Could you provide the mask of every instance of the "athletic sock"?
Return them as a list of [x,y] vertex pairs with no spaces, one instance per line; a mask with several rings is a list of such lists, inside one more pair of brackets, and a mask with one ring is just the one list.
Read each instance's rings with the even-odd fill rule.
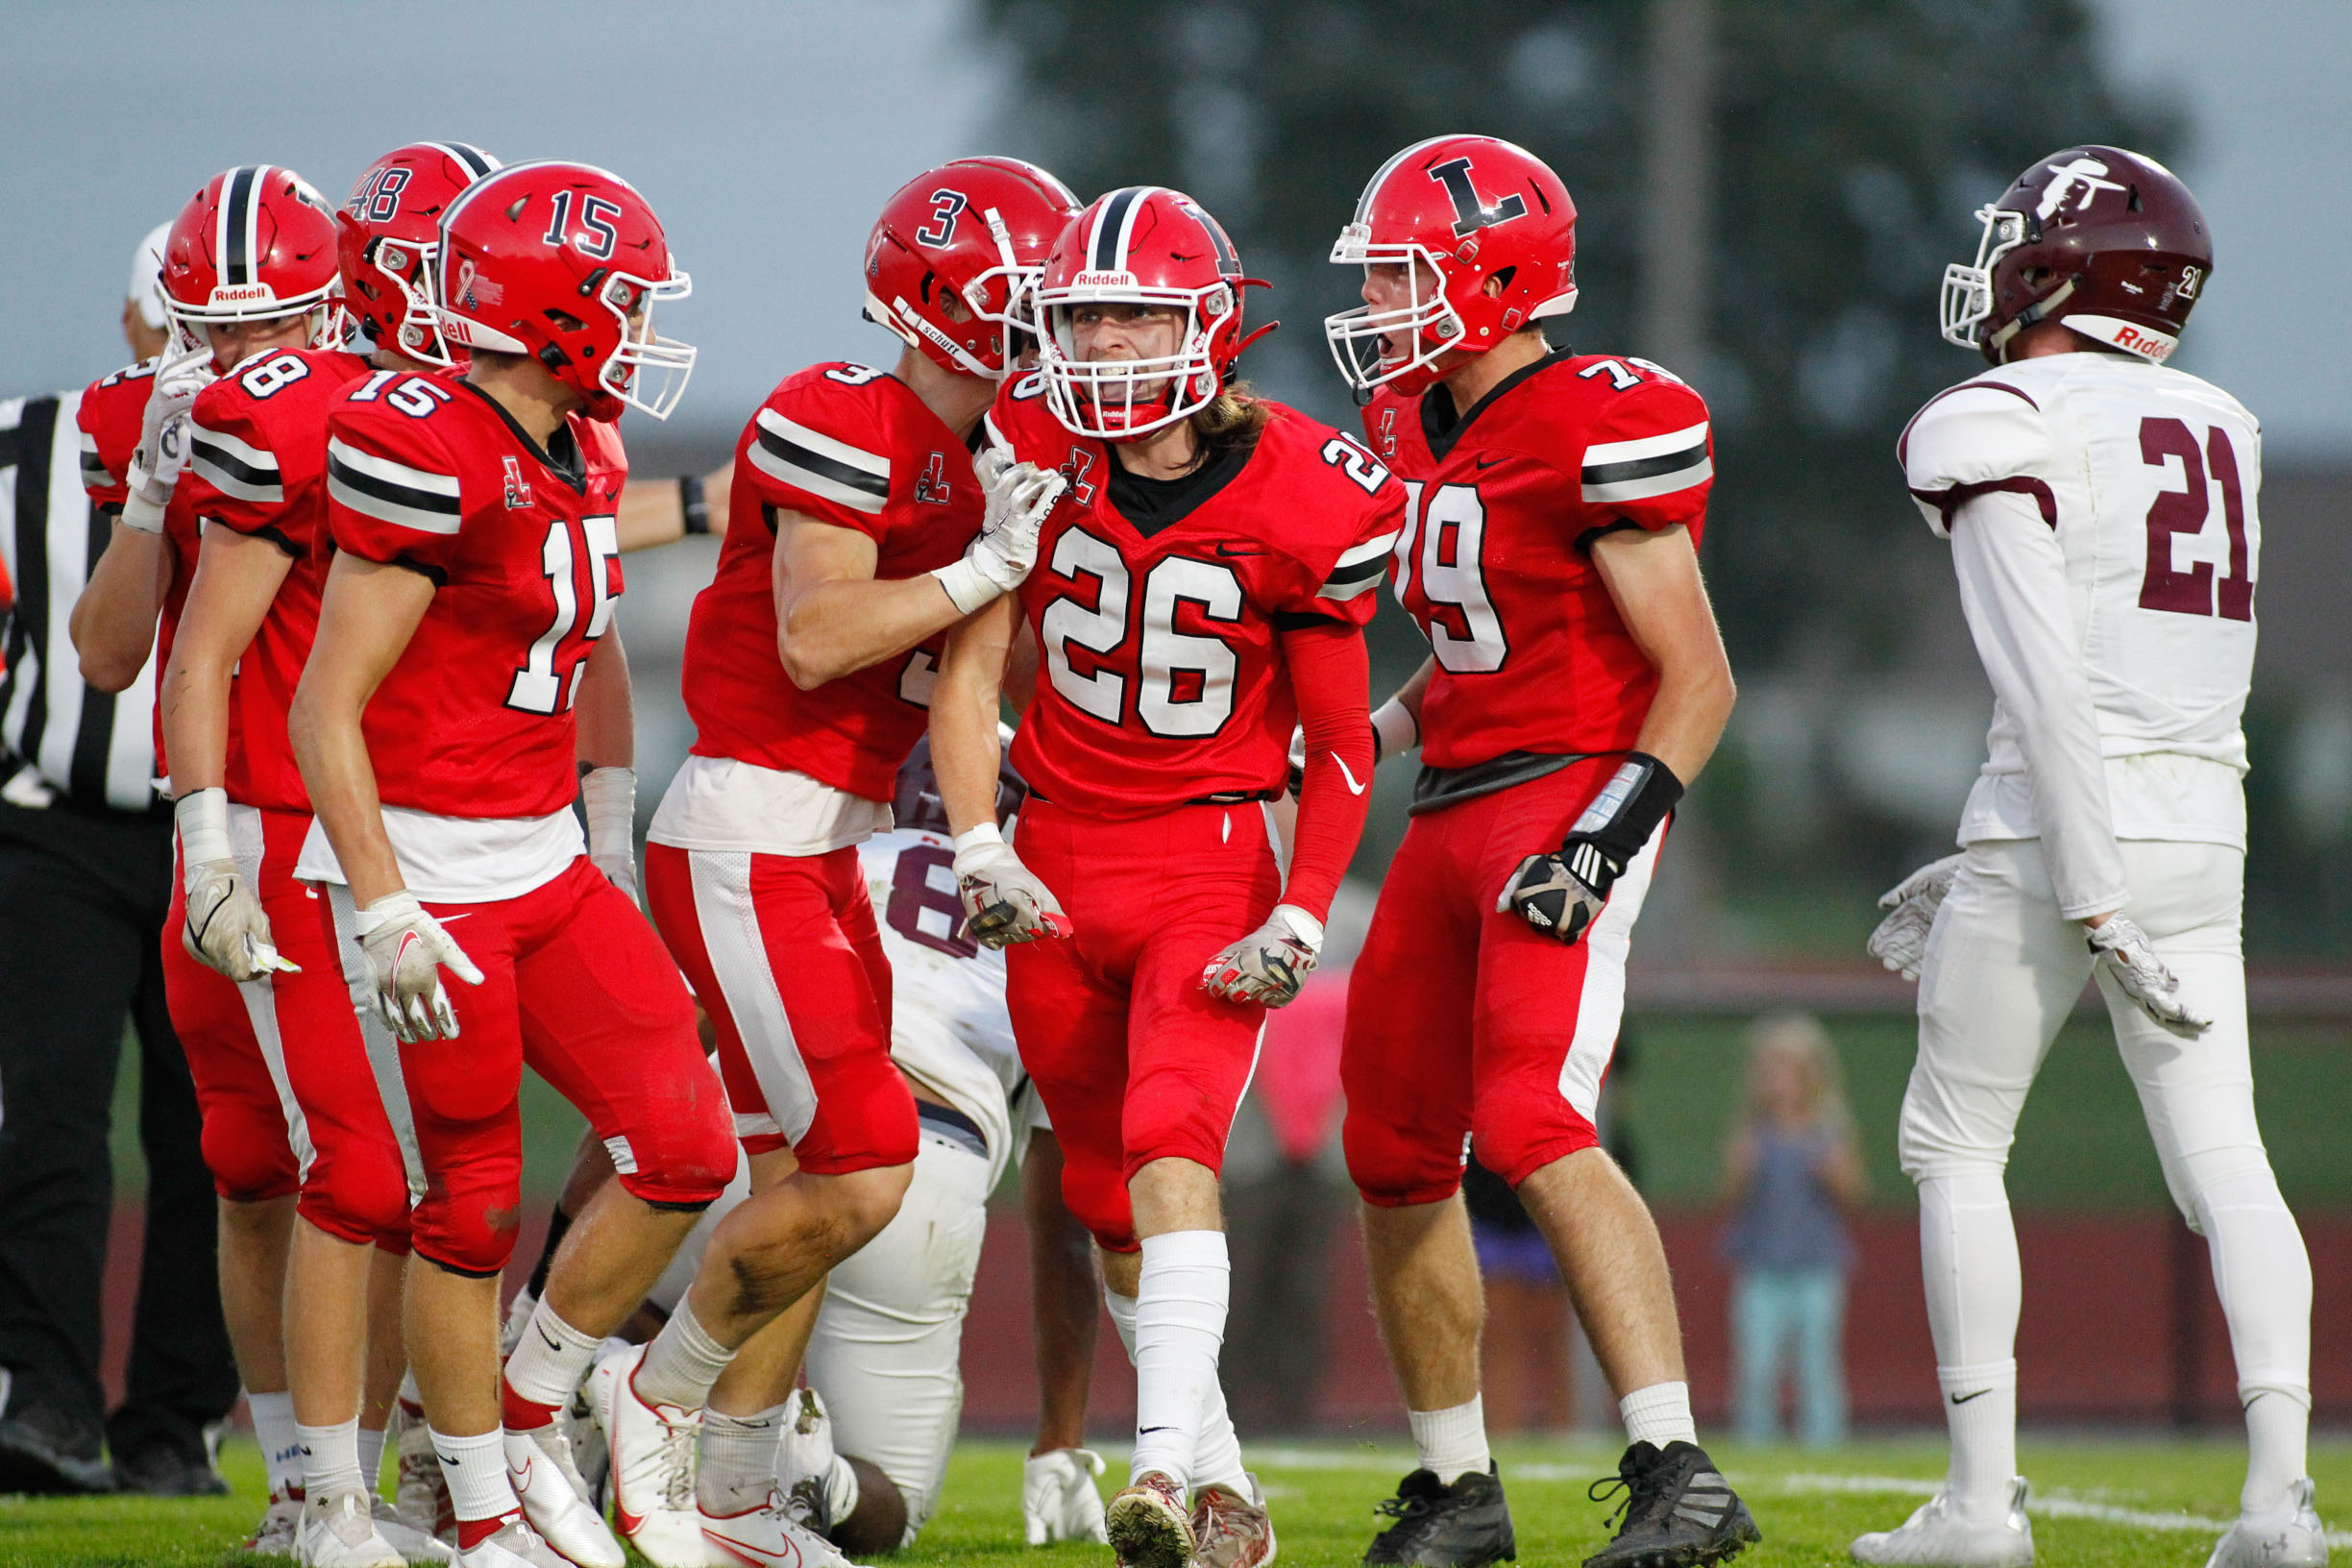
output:
[[1137,1319],[1139,1305],[1137,1298],[1117,1293],[1106,1286],[1104,1292],[1105,1304],[1131,1365],[1135,1364],[1137,1346]]
[[1229,1298],[1230,1269],[1225,1237],[1220,1230],[1171,1232],[1143,1239],[1136,1337],[1138,1426],[1130,1474],[1161,1473],[1184,1489],[1189,1485],[1217,1369]]
[[303,1456],[305,1496],[318,1496],[360,1488],[362,1484],[362,1469],[357,1438],[357,1418],[324,1428],[299,1424],[296,1429]]
[[776,1483],[779,1453],[787,1406],[780,1406],[749,1415],[739,1416],[704,1410],[697,1458],[697,1499],[704,1511],[714,1515],[734,1515],[764,1504]]
[[371,1494],[377,1493],[380,1483],[383,1454],[388,1436],[384,1429],[371,1430],[361,1426],[357,1433],[357,1448],[363,1488]]
[[530,1430],[549,1425],[569,1403],[586,1373],[602,1339],[568,1325],[544,1299],[539,1302],[505,1365],[501,1386],[502,1423],[508,1430]]
[[1948,1493],[1961,1511],[1981,1517],[2005,1513],[2016,1470],[2016,1367],[2014,1346],[2021,1301],[2021,1283],[2016,1237],[2001,1173],[1997,1168],[1926,1177],[1919,1181],[1923,1285],[1951,1442]]
[[276,1500],[304,1496],[302,1446],[295,1420],[290,1391],[282,1390],[268,1393],[247,1393],[248,1409],[265,1463],[270,1498]]
[[461,1550],[474,1546],[502,1528],[504,1522],[521,1514],[521,1506],[509,1477],[501,1429],[467,1436],[450,1436],[429,1427],[428,1432],[448,1485],[458,1525],[458,1544]]
[[1482,1394],[1463,1404],[1433,1411],[1408,1410],[1409,1420],[1421,1468],[1431,1471],[1440,1482],[1449,1485],[1465,1473],[1486,1474],[1493,1463],[1482,1417]]
[[548,1278],[558,1249],[573,1223],[573,1218],[558,1208],[551,1215],[541,1254],[530,1274],[527,1288],[536,1301],[544,1302]]
[[1696,1430],[1690,1408],[1687,1382],[1675,1382],[1655,1384],[1633,1391],[1620,1401],[1621,1415],[1629,1443],[1650,1442],[1661,1449],[1676,1440],[1696,1445]]
[[663,1329],[649,1345],[634,1377],[634,1391],[646,1402],[697,1409],[706,1404],[711,1389],[736,1354],[718,1343],[700,1327],[688,1301],[681,1300]]
[[1938,1366],[1937,1379],[1944,1396],[1951,1445],[1948,1493],[1962,1513],[1981,1517],[2004,1514],[2017,1469],[2015,1437],[2017,1380],[2016,1361],[2012,1359],[1968,1366]]
[[[1194,1484],[1220,1484],[1245,1496],[1249,1491],[1239,1445],[1220,1382],[1210,1384],[1210,1404],[1204,1411],[1200,1441],[1196,1450],[1193,1470]],[[1105,1303],[1132,1366],[1136,1360],[1138,1300],[1105,1288]]]
[[2266,1513],[2281,1506],[2289,1486],[2306,1474],[2313,1288],[2309,1258],[2301,1234],[2261,1152],[2231,1149],[2185,1160],[2199,1228],[2207,1239],[2212,1272],[2228,1327],[2248,1435],[2248,1469],[2241,1505],[2249,1513]]
[[2309,1418],[2309,1392],[2272,1386],[2242,1389],[2248,1440],[2248,1471],[2242,1494],[2242,1510],[2250,1513],[2265,1513],[2279,1507],[2291,1483],[2307,1475],[2307,1444]]

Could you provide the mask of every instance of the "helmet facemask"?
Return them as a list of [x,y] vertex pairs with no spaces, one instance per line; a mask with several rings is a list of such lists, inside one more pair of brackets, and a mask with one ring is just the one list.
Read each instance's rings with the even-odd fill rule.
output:
[[668,278],[656,281],[619,271],[607,274],[596,295],[602,306],[613,312],[620,329],[618,345],[596,378],[601,389],[657,420],[666,420],[681,399],[698,355],[695,346],[656,335],[652,328],[655,302],[684,299],[691,294],[691,277],[674,270]]
[[1955,346],[1981,350],[1984,336],[1983,326],[1995,309],[1993,272],[2000,259],[2027,240],[2026,215],[2021,212],[1986,206],[1973,214],[1984,225],[1974,264],[1950,263],[1945,272],[1940,302],[1940,324],[1942,338]]
[[[1029,299],[1049,407],[1069,430],[1105,441],[1128,442],[1178,422],[1209,404],[1222,388],[1223,378],[1211,347],[1240,307],[1239,290],[1227,281],[1195,290],[1127,285],[1085,285],[1030,291]],[[1093,304],[1164,306],[1182,312],[1176,353],[1154,356],[1083,360],[1078,357],[1072,316],[1078,307]]]
[[[1336,265],[1398,265],[1407,277],[1410,302],[1404,308],[1377,311],[1367,304],[1326,317],[1325,336],[1342,377],[1362,397],[1378,387],[1414,375],[1414,381],[1398,389],[1409,396],[1435,381],[1434,364],[1442,355],[1461,345],[1467,334],[1462,319],[1446,293],[1444,272],[1433,253],[1419,243],[1378,244],[1372,241],[1369,224],[1354,223],[1343,229],[1329,257]],[[1408,333],[1412,352],[1404,359],[1390,360],[1386,338]],[[1425,279],[1435,282],[1425,296]]]
[[458,358],[440,330],[440,319],[429,303],[435,296],[435,274],[439,248],[436,242],[414,242],[385,237],[369,242],[364,262],[376,275],[377,286],[388,289],[403,302],[397,342],[385,346],[410,358],[442,368],[456,368]]

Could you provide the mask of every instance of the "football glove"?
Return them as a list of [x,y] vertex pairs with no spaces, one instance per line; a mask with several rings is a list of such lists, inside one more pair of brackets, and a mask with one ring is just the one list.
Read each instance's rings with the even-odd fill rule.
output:
[[1018,587],[1036,564],[1041,525],[1067,485],[1062,475],[1026,462],[1015,463],[1003,449],[991,447],[974,463],[986,501],[982,528],[960,559],[933,573],[960,613],[969,614],[1001,595]]
[[226,795],[220,788],[196,791],[178,799],[175,808],[181,837],[185,908],[182,941],[189,955],[234,982],[243,983],[276,972],[300,973],[299,967],[283,959],[276,949],[269,923],[253,888],[241,877],[228,840]]
[[444,967],[471,985],[482,984],[483,974],[409,892],[403,891],[378,899],[356,912],[355,923],[380,1018],[403,1042],[456,1039],[459,1029],[438,973]]
[[1027,1543],[1035,1548],[1068,1539],[1107,1544],[1105,1507],[1094,1479],[1104,1474],[1105,1462],[1100,1455],[1081,1447],[1026,1456],[1023,1467],[1022,1507]]
[[1910,981],[1919,980],[1926,941],[1938,909],[1950,890],[1964,856],[1956,853],[1917,870],[1878,899],[1878,907],[1890,911],[1869,937],[1866,949],[1888,969]]
[[2164,963],[2144,931],[2128,918],[2117,913],[2088,934],[2088,943],[2097,963],[2143,1011],[2170,1032],[2187,1037],[2196,1036],[2211,1026],[2211,1018],[2193,1008],[2179,994],[2179,979]]
[[623,767],[593,768],[582,777],[580,795],[587,821],[589,857],[597,870],[642,907],[634,842],[634,815],[637,779],[633,769]]
[[1043,938],[1070,936],[1074,929],[1053,893],[1022,864],[1012,846],[1004,843],[994,822],[988,822],[956,838],[953,866],[968,917],[964,935],[995,948]]
[[128,527],[153,535],[162,532],[164,511],[188,456],[188,412],[198,393],[214,379],[211,349],[207,347],[176,353],[159,362],[142,416],[141,436],[129,463],[123,520]]
[[1269,1008],[1282,1008],[1296,997],[1305,981],[1317,966],[1324,936],[1323,923],[1294,905],[1278,904],[1259,930],[1226,947],[1203,968],[1201,986],[1212,993],[1236,1002],[1254,1002]]
[[1578,943],[1605,905],[1610,890],[1681,796],[1684,788],[1660,760],[1634,750],[1585,808],[1556,851],[1526,857],[1506,884],[1496,901],[1496,913],[1516,912],[1535,929],[1568,945]]

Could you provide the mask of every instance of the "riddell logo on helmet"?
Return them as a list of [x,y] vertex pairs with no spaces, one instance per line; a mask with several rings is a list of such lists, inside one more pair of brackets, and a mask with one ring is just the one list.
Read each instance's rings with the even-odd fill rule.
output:
[[274,290],[266,283],[243,285],[217,285],[210,291],[209,304],[215,306],[233,305],[275,302]]
[[1072,279],[1072,286],[1129,287],[1137,286],[1137,281],[1132,273],[1124,271],[1102,271],[1098,272],[1081,272]]
[[2153,361],[2161,362],[2168,357],[2174,347],[2172,340],[2142,331],[2127,325],[2119,328],[2113,339],[2114,346],[2142,355]]

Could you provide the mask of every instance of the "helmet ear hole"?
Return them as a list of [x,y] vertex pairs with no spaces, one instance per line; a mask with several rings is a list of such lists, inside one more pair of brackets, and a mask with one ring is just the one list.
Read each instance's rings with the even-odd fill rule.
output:
[[575,333],[584,331],[585,324],[577,318],[558,309],[549,309],[544,312],[545,316],[557,331],[568,333]]

